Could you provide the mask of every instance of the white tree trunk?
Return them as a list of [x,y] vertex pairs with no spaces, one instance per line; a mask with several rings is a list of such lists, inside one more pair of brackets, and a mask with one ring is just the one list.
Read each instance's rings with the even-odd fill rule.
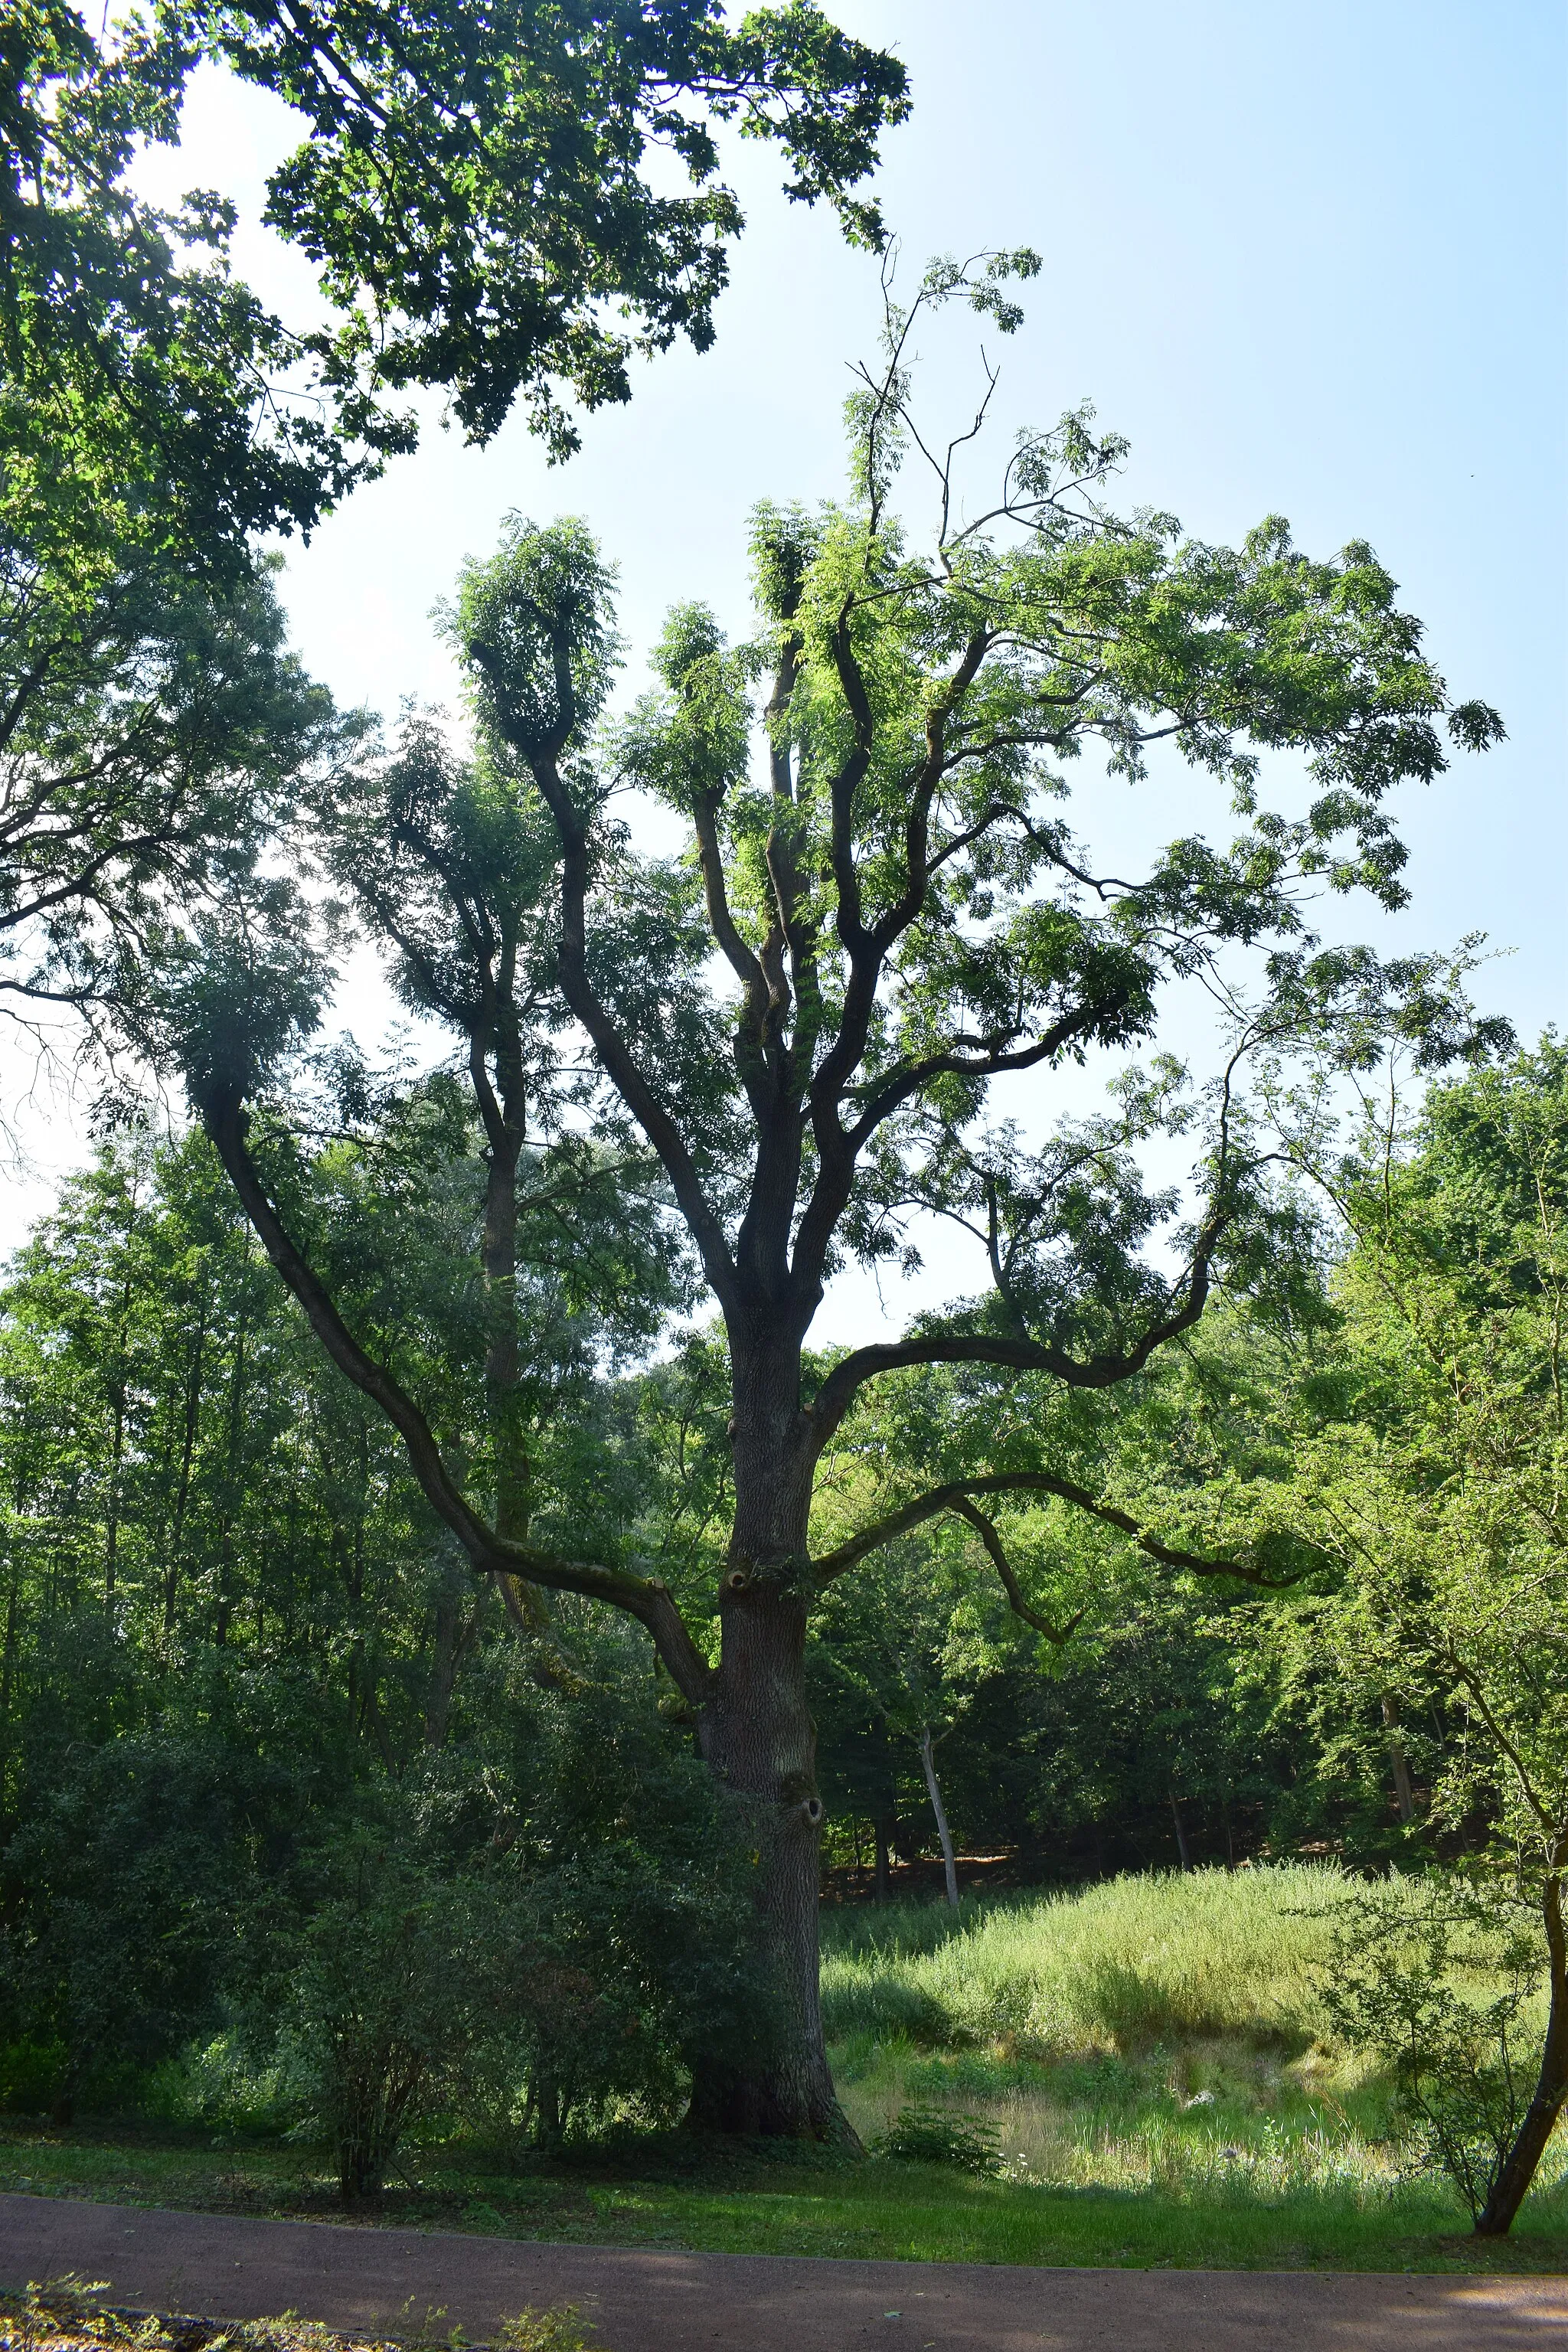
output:
[[923,1772],[937,1823],[943,1858],[947,1901],[953,1908],[958,1906],[959,1894],[952,1843],[934,1764],[934,1744],[931,1728],[927,1727],[922,1729],[919,1744]]

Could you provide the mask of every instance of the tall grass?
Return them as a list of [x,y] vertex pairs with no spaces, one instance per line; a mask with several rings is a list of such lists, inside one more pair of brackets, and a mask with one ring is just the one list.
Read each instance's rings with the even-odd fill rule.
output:
[[[871,2142],[910,2099],[973,2114],[995,2129],[1010,2181],[1020,2186],[1165,2199],[1192,2210],[1257,2210],[1306,2199],[1326,2213],[1458,2208],[1443,2183],[1414,2184],[1391,2082],[1363,2056],[1331,2047],[1319,1990],[1339,1906],[1356,1883],[1332,1865],[1284,1864],[1247,1871],[1125,1877],[1077,1893],[961,1906],[908,1906],[829,1916],[825,1939],[824,2006],[838,2085],[852,2123]],[[1532,2201],[1559,2197],[1568,2158],[1568,2145],[1551,2151]]]
[[1314,1975],[1331,1936],[1331,1916],[1352,1882],[1332,1865],[1287,1864],[1246,1871],[1121,1877],[1084,1891],[952,1912],[928,1904],[829,1918],[823,1975],[825,2013],[830,2039],[867,2035],[948,2047],[1007,2044],[1043,2055],[1142,2046],[1155,2041],[1242,2034],[1251,2040],[1310,2042],[1323,2023]]

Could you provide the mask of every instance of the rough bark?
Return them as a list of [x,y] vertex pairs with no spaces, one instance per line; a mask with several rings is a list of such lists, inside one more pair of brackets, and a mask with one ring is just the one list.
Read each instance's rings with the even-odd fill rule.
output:
[[853,2139],[834,2092],[823,2036],[819,1987],[819,1848],[823,1807],[816,1777],[816,1732],[805,1689],[805,1645],[809,1598],[807,1541],[812,1463],[798,1407],[798,1370],[784,1353],[763,1355],[737,1368],[733,1439],[736,1472],[736,1515],[721,1591],[721,1654],[699,1717],[702,1752],[723,1786],[740,1804],[760,1854],[758,1900],[781,2002],[780,2032],[770,2053],[752,2073],[700,2072],[693,2088],[691,2120],[697,2127],[819,2139]]
[[1549,1877],[1542,1895],[1542,1916],[1548,1952],[1551,1995],[1548,2025],[1535,2092],[1492,2191],[1475,2225],[1477,2235],[1506,2235],[1533,2179],[1545,2147],[1568,2097],[1568,1932],[1563,1920],[1562,1880]]

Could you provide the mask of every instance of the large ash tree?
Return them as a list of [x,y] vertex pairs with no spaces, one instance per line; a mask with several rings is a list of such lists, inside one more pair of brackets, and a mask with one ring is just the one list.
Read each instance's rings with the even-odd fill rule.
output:
[[[955,296],[1013,325],[1001,284],[1031,256],[933,269],[851,403],[856,470],[847,500],[813,515],[762,509],[755,523],[758,636],[732,650],[705,610],[677,610],[655,658],[658,687],[615,728],[604,717],[617,656],[610,574],[584,526],[510,524],[498,554],[464,573],[448,627],[471,680],[480,766],[547,852],[525,1026],[453,1012],[471,1062],[501,1046],[516,1106],[528,1058],[552,1067],[563,1016],[583,1042],[602,1104],[655,1154],[728,1336],[733,1512],[716,1597],[717,1638],[635,1557],[576,1559],[505,1531],[452,1475],[420,1404],[361,1348],[278,1214],[247,1098],[262,1098],[300,995],[272,972],[241,1021],[231,997],[254,947],[184,989],[192,1096],[264,1243],[339,1364],[396,1423],[427,1496],[483,1573],[591,1598],[638,1618],[695,1716],[703,1754],[755,1822],[765,1920],[789,2000],[784,2045],[749,2074],[721,2066],[694,2084],[693,2118],[723,2127],[827,2137],[840,2130],[816,2000],[818,1796],[803,1649],[819,1594],[890,1537],[946,1511],[968,1519],[1023,1613],[1040,1622],[1006,1554],[1005,1514],[1018,1496],[1081,1504],[1178,1569],[1216,1568],[1051,1466],[987,1450],[827,1549],[813,1552],[813,1489],[835,1435],[898,1374],[984,1375],[1050,1394],[1113,1390],[1197,1321],[1216,1279],[1258,1270],[1275,1219],[1240,1090],[1246,1048],[1376,1016],[1412,978],[1314,942],[1303,902],[1331,887],[1400,905],[1402,852],[1384,810],[1390,788],[1443,769],[1446,740],[1480,749],[1500,729],[1484,705],[1453,703],[1368,548],[1310,562],[1270,520],[1237,551],[1184,540],[1166,517],[1118,518],[1103,502],[1121,449],[1079,417],[1018,444],[988,509],[962,518],[949,454],[932,456],[937,529],[917,541],[889,501],[900,455],[929,456],[910,414],[906,356],[915,320]],[[968,1221],[990,1239],[994,1290],[821,1366],[806,1343],[836,1265],[886,1254],[918,1202]],[[1166,993],[1196,975],[1227,1008],[1213,1084],[1181,1112],[1166,1082],[1129,1084],[1119,1137],[1033,1155],[1005,1125],[1009,1086],[1037,1128],[1063,1065],[1151,1040]],[[1228,843],[1185,832],[1133,877],[1108,875],[1067,822],[1068,770],[1078,760],[1093,794],[1189,778],[1237,812]],[[613,814],[613,793],[634,782],[685,821],[687,854],[668,863],[638,857]],[[1159,1129],[1188,1133],[1194,1166],[1184,1202],[1142,1190],[1134,1144]],[[468,881],[450,899],[472,971],[500,970]],[[1300,814],[1261,804],[1262,761],[1289,753]],[[440,865],[407,835],[409,891],[426,905]],[[395,861],[363,859],[389,935]],[[1269,1564],[1237,1553],[1235,1571],[1263,1579]]]

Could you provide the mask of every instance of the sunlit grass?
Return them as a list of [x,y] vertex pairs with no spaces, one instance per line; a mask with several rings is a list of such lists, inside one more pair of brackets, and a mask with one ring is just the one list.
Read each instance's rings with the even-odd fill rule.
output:
[[[1121,1878],[1080,1892],[952,1911],[933,1904],[837,1915],[829,1921],[823,1994],[841,2098],[862,2137],[874,2141],[907,2102],[949,2106],[994,2126],[1012,2183],[1236,2206],[1309,2196],[1390,2211],[1416,2194],[1388,2082],[1331,2039],[1319,1992],[1337,1906],[1352,1883],[1331,1866],[1283,1865],[1267,1869]],[[1550,2147],[1534,2194],[1539,2200],[1568,2179],[1568,2137]],[[1429,2180],[1417,2193],[1447,2202],[1451,2192]]]
[[902,1906],[830,1917],[824,1970],[825,2010],[833,2037],[882,2028],[947,2044],[1015,2042],[1042,2053],[1112,2050],[1161,2036],[1312,2035],[1321,2023],[1313,1973],[1331,1939],[1332,1910],[1350,1882],[1334,1868],[1283,1864],[1268,1869],[1123,1877],[1073,1894],[983,1906]]

